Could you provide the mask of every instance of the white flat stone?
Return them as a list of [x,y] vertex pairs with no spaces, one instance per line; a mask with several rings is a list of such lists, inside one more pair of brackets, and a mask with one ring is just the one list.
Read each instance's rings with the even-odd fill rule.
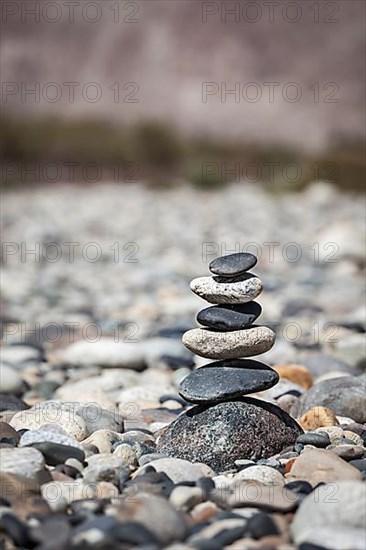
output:
[[198,328],[187,331],[183,336],[182,340],[185,346],[197,355],[212,359],[230,359],[254,356],[266,352],[274,345],[275,339],[275,333],[269,328],[265,326],[260,326],[247,329],[229,332],[219,332]]
[[224,278],[216,277],[201,277],[193,279],[190,284],[190,287],[193,292],[210,303],[219,304],[242,304],[253,300],[262,292],[262,282],[258,277],[252,276],[248,276],[240,280],[233,282],[225,282]]

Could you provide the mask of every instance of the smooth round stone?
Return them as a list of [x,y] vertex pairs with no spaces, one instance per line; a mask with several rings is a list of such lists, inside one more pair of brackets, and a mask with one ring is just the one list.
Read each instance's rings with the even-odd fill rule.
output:
[[72,411],[67,409],[65,405],[49,401],[51,402],[45,402],[40,405],[36,405],[30,409],[16,413],[9,423],[18,431],[22,429],[28,429],[30,430],[37,429],[46,424],[54,424],[64,429],[67,434],[81,441],[86,437],[86,428],[84,420]]
[[236,278],[208,277],[199,277],[192,280],[189,286],[193,292],[208,302],[216,304],[241,304],[249,302],[255,299],[262,292],[262,281],[257,277],[249,273]]
[[276,372],[269,367],[257,361],[243,360],[222,361],[215,362],[197,369],[185,378],[181,383],[179,389],[179,394],[188,401],[195,403],[211,402],[213,403],[235,398],[247,394],[264,390],[271,387],[277,383],[279,378]]
[[45,469],[45,461],[43,456],[40,451],[32,448],[0,448],[0,459],[1,471],[7,473],[17,476],[21,476],[29,480],[39,483],[43,483],[50,480],[50,474]]
[[247,304],[237,305],[218,305],[203,309],[197,315],[197,322],[212,329],[222,331],[230,331],[243,329],[253,324],[254,321],[258,318],[262,311],[261,306],[255,302],[248,302]]
[[95,403],[81,404],[76,410],[76,414],[84,420],[88,436],[98,430],[105,429],[117,432],[123,432],[124,424],[122,416],[115,411],[102,408]]
[[180,415],[176,420],[160,432],[157,442],[157,451],[168,455],[194,462],[203,462],[217,472],[234,469],[236,460],[245,458],[255,460],[272,456],[287,447],[294,444],[297,438],[303,432],[295,420],[273,404],[247,397],[234,401],[224,402],[209,406],[198,405],[193,407]]
[[80,366],[99,365],[105,367],[110,367],[127,368],[136,370],[140,370],[144,368],[144,355],[143,346],[138,342],[116,342],[111,338],[104,337],[95,342],[80,340],[69,345],[62,353],[61,357],[63,361],[76,366]]
[[288,475],[289,480],[305,480],[315,486],[319,483],[336,483],[342,480],[362,480],[362,476],[358,470],[339,457],[334,453],[328,450],[310,447],[306,447],[295,460]]
[[39,428],[26,431],[21,437],[19,445],[21,447],[27,446],[31,446],[35,444],[47,442],[68,446],[72,446],[82,450],[81,444],[77,442],[75,438],[69,436],[61,427],[56,424],[52,424],[48,425],[46,424]]
[[263,353],[271,349],[275,341],[275,334],[270,328],[263,326],[257,326],[247,329],[229,332],[218,332],[199,328],[188,331],[183,335],[182,341],[187,348],[198,355],[212,359],[234,359],[253,356]]
[[320,486],[303,500],[291,524],[290,529],[296,546],[305,543],[318,545],[337,550],[351,549],[356,550],[363,550],[365,546],[365,538],[366,518],[365,514],[366,504],[366,496],[365,485],[362,481],[346,480],[341,480],[336,483],[332,482],[328,484]]
[[6,394],[11,394],[20,395],[24,389],[25,386],[23,381],[14,367],[11,366],[4,363],[0,363],[0,381],[1,391]]
[[179,458],[169,456],[164,458],[160,458],[138,469],[134,479],[137,480],[139,476],[145,473],[148,469],[152,469],[158,472],[166,474],[175,484],[185,482],[196,482],[203,477],[212,477],[215,473],[203,463],[204,464],[192,463],[192,461],[183,460]]
[[211,272],[217,275],[225,277],[230,277],[235,276],[247,271],[256,265],[257,259],[253,254],[249,253],[235,253],[216,258],[209,264],[209,268]]
[[99,481],[108,481],[114,483],[118,482],[118,475],[120,471],[124,466],[124,463],[122,458],[115,455],[107,454],[93,455],[87,459],[88,465],[83,471],[83,475],[84,481],[93,483]]
[[261,465],[253,465],[246,468],[234,476],[233,481],[244,480],[253,480],[258,481],[267,485],[278,485],[282,486],[285,484],[285,480],[281,473],[269,466]]
[[328,449],[335,453],[335,454],[348,462],[357,459],[361,458],[365,455],[366,451],[364,447],[359,446],[350,444],[342,444],[335,446],[329,446]]
[[355,377],[347,376],[323,381],[316,384],[306,392],[301,401],[301,409],[300,414],[304,413],[313,407],[323,406],[329,408],[337,415],[349,417],[355,421],[362,423],[366,422],[366,374]]

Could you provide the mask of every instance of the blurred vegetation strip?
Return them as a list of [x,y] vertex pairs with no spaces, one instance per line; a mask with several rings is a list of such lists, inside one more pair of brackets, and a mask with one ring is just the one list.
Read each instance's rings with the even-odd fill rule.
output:
[[170,127],[155,121],[146,121],[133,126],[114,125],[100,120],[77,120],[48,118],[27,120],[4,117],[2,124],[2,184],[6,186],[20,184],[69,182],[82,183],[108,181],[137,183],[141,181],[165,187],[184,180],[198,187],[213,189],[234,181],[247,181],[265,185],[275,192],[298,191],[315,181],[329,181],[344,190],[363,192],[366,172],[365,143],[340,143],[325,154],[311,157],[280,147],[265,147],[254,144],[234,142],[221,142],[203,137],[189,138],[179,135]]

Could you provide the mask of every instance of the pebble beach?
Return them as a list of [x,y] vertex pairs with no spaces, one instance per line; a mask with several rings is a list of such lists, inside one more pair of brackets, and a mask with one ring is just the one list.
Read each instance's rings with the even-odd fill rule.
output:
[[[57,186],[9,189],[2,196],[2,335],[0,377],[0,544],[7,550],[15,548],[35,549],[246,550],[366,550],[366,372],[364,294],[365,257],[364,205],[357,195],[344,194],[321,181],[300,192],[281,194],[258,185],[232,184],[213,191],[199,190],[184,182],[169,189],[139,185]],[[239,274],[228,265],[213,260],[232,253],[249,253]]]

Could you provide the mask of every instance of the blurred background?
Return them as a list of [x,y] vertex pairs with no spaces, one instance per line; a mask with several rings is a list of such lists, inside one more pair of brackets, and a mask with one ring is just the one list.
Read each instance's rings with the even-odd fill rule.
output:
[[[328,179],[343,188],[360,188],[362,183],[365,107],[364,96],[365,62],[364,44],[365,5],[357,0],[333,2],[301,0],[296,2],[165,0],[50,2],[46,0],[21,2],[11,0],[2,3],[2,104],[4,115],[4,160],[15,163],[40,162],[39,174],[23,168],[23,175],[13,165],[7,166],[4,176],[7,181],[71,180],[67,163],[81,163],[73,168],[75,180],[94,180],[147,181],[170,185],[175,178],[183,178],[199,185],[210,186],[241,178],[300,187],[316,179]],[[89,162],[96,162],[100,168],[83,175],[83,166]],[[286,177],[286,166],[293,161],[300,166]],[[44,167],[48,162],[58,163],[58,168]],[[227,162],[227,171],[218,169],[221,162]]]
[[[247,250],[258,254],[258,271],[265,283],[263,320],[281,325],[291,320],[301,325],[301,335],[280,333],[279,359],[296,360],[299,348],[309,352],[329,349],[344,360],[351,349],[358,362],[362,356],[364,246],[365,106],[365,3],[357,0],[319,1],[228,1],[170,0],[17,2],[2,1],[2,83],[3,309],[6,343],[21,340],[31,341],[45,323],[77,322],[80,331],[85,323],[96,322],[104,335],[111,336],[111,324],[137,323],[140,337],[175,327],[176,334],[194,324],[193,315],[202,305],[188,290],[189,278],[207,273],[209,260],[220,254]],[[52,345],[50,336],[41,335],[41,341]],[[33,333],[21,334],[21,322]]]

